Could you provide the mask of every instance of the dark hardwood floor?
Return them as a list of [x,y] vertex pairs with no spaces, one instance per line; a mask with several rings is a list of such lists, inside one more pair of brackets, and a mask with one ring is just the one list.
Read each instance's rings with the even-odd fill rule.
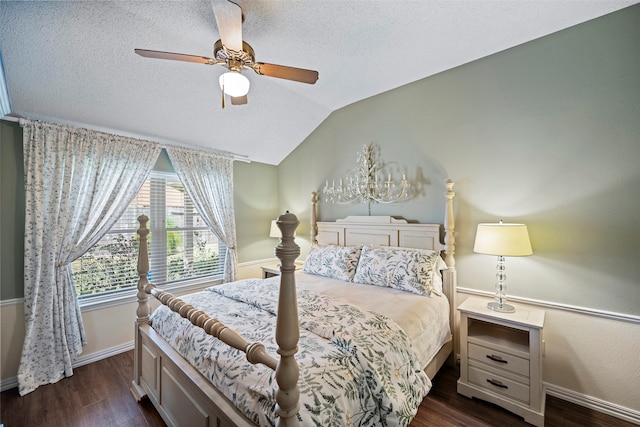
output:
[[54,427],[120,427],[165,426],[164,422],[149,401],[145,400],[138,405],[129,390],[133,369],[133,350],[74,369],[74,375],[53,384],[42,386],[25,396],[20,397],[16,388],[0,393],[0,422],[6,427],[37,427],[41,426]]
[[[43,386],[23,397],[19,396],[16,388],[0,394],[0,422],[6,427],[36,427],[40,426],[55,427],[120,427],[164,426],[162,419],[147,400],[137,404],[129,390],[133,366],[133,352],[129,351],[76,369],[72,377],[66,378],[55,384]],[[489,403],[466,398],[456,393],[457,368],[444,367],[434,380],[434,386],[421,405],[411,427],[433,427],[462,426],[479,427],[492,426],[501,427],[530,426],[519,417]],[[545,426],[579,427],[633,427],[633,424],[548,396]]]

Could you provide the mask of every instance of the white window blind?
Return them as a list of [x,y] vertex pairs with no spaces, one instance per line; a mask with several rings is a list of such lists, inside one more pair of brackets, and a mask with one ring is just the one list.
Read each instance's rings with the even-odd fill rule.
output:
[[130,290],[137,285],[138,224],[137,217],[143,213],[150,218],[148,225],[150,232],[148,237],[150,265],[149,280],[155,285],[191,280],[207,281],[222,278],[226,248],[213,234],[204,223],[176,175],[152,172],[126,211],[111,230],[89,251],[71,264],[77,295],[83,298],[126,290]]

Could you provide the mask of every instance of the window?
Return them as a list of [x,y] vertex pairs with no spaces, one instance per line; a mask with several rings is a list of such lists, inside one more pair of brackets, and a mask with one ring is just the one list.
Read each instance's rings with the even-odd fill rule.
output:
[[72,272],[77,294],[82,299],[135,289],[137,282],[137,259],[139,238],[136,233],[139,214],[148,215],[150,264],[149,280],[157,285],[190,281],[201,282],[216,280],[222,277],[226,248],[205,225],[176,175],[152,172],[126,211],[109,232],[85,254],[72,263]]

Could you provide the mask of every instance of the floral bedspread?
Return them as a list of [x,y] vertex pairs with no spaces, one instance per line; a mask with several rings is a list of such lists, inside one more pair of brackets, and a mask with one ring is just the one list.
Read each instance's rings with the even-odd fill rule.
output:
[[[299,351],[296,355],[300,370],[300,406],[299,417],[303,426],[405,426],[413,419],[419,405],[430,389],[431,382],[418,365],[411,346],[404,332],[392,321],[384,316],[307,291],[298,291],[300,327]],[[275,426],[275,373],[269,368],[262,365],[251,365],[241,352],[227,346],[173,313],[162,305],[152,314],[152,327],[221,391],[253,422],[262,426]],[[275,331],[279,277],[266,280],[251,279],[212,287],[202,292],[181,297],[187,302],[215,317],[238,332],[249,342],[261,341],[270,353],[276,357]]]

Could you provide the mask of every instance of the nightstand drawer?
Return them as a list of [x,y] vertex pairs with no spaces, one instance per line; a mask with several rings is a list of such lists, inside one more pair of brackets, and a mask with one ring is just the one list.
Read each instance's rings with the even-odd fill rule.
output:
[[469,382],[483,388],[520,401],[528,404],[529,400],[530,390],[528,386],[508,379],[501,376],[484,371],[475,367],[469,367],[468,372]]
[[506,353],[474,344],[470,343],[468,345],[468,356],[470,359],[474,359],[481,363],[487,364],[496,368],[519,374],[528,378],[529,376],[529,360],[525,359]]

